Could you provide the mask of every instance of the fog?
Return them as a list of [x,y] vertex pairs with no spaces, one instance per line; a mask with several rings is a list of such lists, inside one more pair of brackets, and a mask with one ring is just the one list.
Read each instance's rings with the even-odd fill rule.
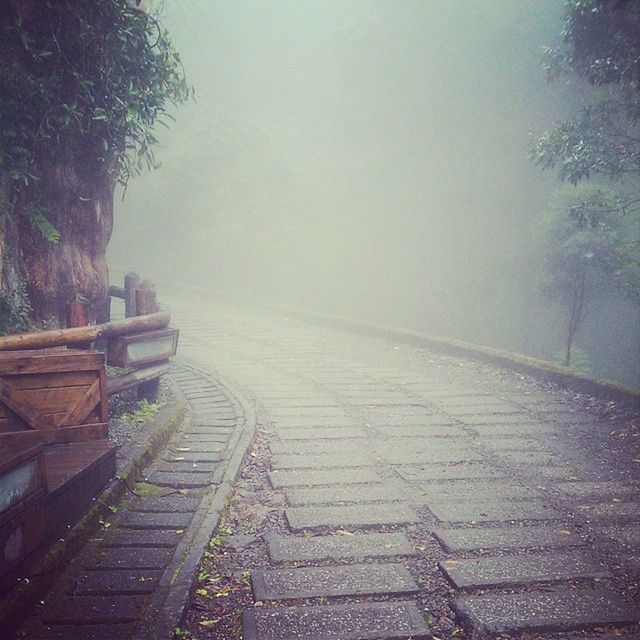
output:
[[[191,283],[254,300],[282,303],[408,327],[553,359],[562,348],[564,330],[559,312],[543,300],[536,287],[534,230],[558,183],[552,174],[542,172],[528,160],[529,136],[552,125],[571,109],[573,88],[548,85],[541,62],[543,47],[555,45],[562,27],[562,0],[359,0],[265,1],[165,0],[164,17],[198,100],[174,111],[176,122],[159,131],[161,169],[130,181],[124,200],[118,200],[109,260],[114,270],[135,269],[146,277],[183,286]],[[631,311],[623,310],[618,325],[602,327],[604,314],[592,313],[579,344],[609,377],[635,382],[635,360],[628,358]]]

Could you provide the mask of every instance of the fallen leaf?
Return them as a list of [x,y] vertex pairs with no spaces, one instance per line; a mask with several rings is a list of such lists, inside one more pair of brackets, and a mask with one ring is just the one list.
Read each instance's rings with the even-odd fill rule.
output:
[[220,618],[216,618],[212,619],[202,620],[197,623],[201,626],[206,627],[214,626],[220,622]]

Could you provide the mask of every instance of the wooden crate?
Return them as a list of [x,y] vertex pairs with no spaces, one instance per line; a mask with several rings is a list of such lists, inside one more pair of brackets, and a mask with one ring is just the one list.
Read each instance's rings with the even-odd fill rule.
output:
[[106,396],[106,379],[102,353],[62,348],[25,351],[14,351],[0,352],[0,434],[33,430],[38,432],[43,438],[45,443],[63,443],[99,440],[107,437],[108,408]]

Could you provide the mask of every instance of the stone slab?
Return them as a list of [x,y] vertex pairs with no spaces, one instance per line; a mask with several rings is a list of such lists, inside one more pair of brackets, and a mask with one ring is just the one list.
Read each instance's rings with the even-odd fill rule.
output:
[[218,454],[225,450],[225,445],[217,442],[203,442],[205,441],[196,442],[188,440],[190,441],[183,441],[170,448],[172,454],[179,457],[182,453],[189,452],[201,454],[203,453],[212,454]]
[[301,488],[291,488],[284,491],[289,505],[294,506],[325,504],[371,502],[381,501],[386,502],[401,501],[407,499],[406,491],[402,491],[396,487],[383,484],[358,484],[354,485]]
[[193,462],[178,460],[174,460],[169,461],[160,460],[154,464],[154,470],[163,472],[180,473],[192,473],[197,472],[212,473],[220,468],[220,462]]
[[341,440],[313,440],[312,442],[295,440],[284,442],[273,442],[269,443],[269,449],[273,455],[277,455],[282,454],[286,455],[303,454],[310,454],[314,455],[318,454],[341,453],[352,449],[358,451],[367,446],[367,440],[355,441],[351,440],[346,442]]
[[219,423],[198,424],[198,423],[187,425],[184,430],[184,437],[194,437],[197,435],[210,436],[208,435],[230,436],[234,429],[227,421]]
[[201,453],[193,450],[180,452],[181,451],[170,451],[169,449],[165,449],[161,455],[161,459],[169,463],[178,462],[212,463],[221,462],[224,458],[223,453],[211,453],[203,452]]
[[130,511],[151,512],[192,512],[196,510],[200,500],[199,496],[187,495],[171,492],[171,495],[149,498],[135,498],[129,502],[127,506]]
[[361,504],[349,506],[330,506],[292,507],[284,510],[290,527],[294,530],[317,529],[323,529],[356,526],[365,527],[399,524],[406,524],[419,521],[418,517],[412,509],[400,503],[389,503]]
[[168,548],[152,548],[148,547],[144,548],[124,547],[115,548],[109,547],[98,551],[90,558],[89,568],[97,567],[103,569],[162,569],[167,563],[171,555],[172,550]]
[[461,502],[455,501],[437,502],[431,501],[426,505],[439,521],[468,523],[473,522],[496,522],[520,520],[541,520],[562,519],[564,515],[542,502],[533,500],[524,501],[506,500],[508,501],[484,502]]
[[485,633],[507,633],[523,631],[568,631],[607,625],[633,623],[638,620],[638,607],[626,601],[617,593],[607,590],[559,590],[513,594],[457,597],[455,604],[456,612],[464,621],[468,621],[475,629],[481,629]]
[[461,426],[447,425],[437,426],[439,425],[429,426],[405,425],[400,427],[396,426],[376,426],[375,430],[383,436],[390,438],[452,438],[461,437],[468,438],[468,435]]
[[307,440],[336,439],[363,439],[366,434],[362,428],[345,427],[343,428],[331,428],[319,429],[299,428],[283,429],[278,432],[278,436],[281,441],[300,440],[309,441]]
[[308,454],[277,454],[272,457],[271,465],[273,469],[326,468],[338,468],[359,467],[372,465],[372,458],[363,452],[354,450],[349,452],[343,452]]
[[118,519],[117,524],[120,528],[139,529],[184,529],[188,527],[192,518],[192,513],[154,513],[132,512],[123,512]]
[[609,520],[614,521],[618,520],[623,521],[636,520],[640,520],[640,502],[613,502],[609,503],[589,504],[581,504],[574,508],[574,512],[579,514],[588,519]]
[[211,484],[211,473],[205,472],[191,472],[187,473],[183,472],[159,471],[153,470],[146,474],[146,481],[163,487],[184,488],[194,488],[205,487]]
[[535,472],[539,467],[550,465],[560,466],[569,465],[570,462],[554,452],[549,451],[531,450],[518,450],[500,451],[496,453],[502,463],[512,467],[534,467]]
[[39,626],[36,632],[38,640],[131,640],[134,636],[134,631],[135,627],[134,623],[122,623],[118,624],[77,624],[73,625],[65,624],[54,624],[48,627]]
[[273,418],[271,420],[276,429],[301,428],[311,428],[315,429],[330,428],[345,428],[358,426],[356,420],[349,416],[312,416],[296,415],[292,416]]
[[416,426],[424,427],[433,426],[441,426],[456,425],[455,421],[448,416],[444,415],[410,415],[377,414],[373,415],[367,415],[366,424],[377,429],[382,428],[391,427],[398,428]]
[[533,422],[535,423],[517,424],[475,424],[468,427],[483,437],[500,437],[516,435],[522,435],[536,438],[543,435],[553,435],[558,433],[558,426],[553,423],[549,423]]
[[493,416],[516,415],[522,416],[522,409],[518,407],[505,404],[490,404],[476,404],[468,406],[442,406],[446,413],[456,418],[462,418],[470,416]]
[[149,546],[154,547],[172,547],[176,545],[182,536],[180,532],[173,530],[161,530],[137,529],[135,530],[112,530],[102,544],[106,547],[145,547]]
[[640,547],[640,527],[636,523],[631,525],[617,526],[618,527],[611,526],[607,527],[602,530],[602,534],[608,538],[626,546],[636,547]]
[[187,433],[182,435],[182,442],[185,446],[189,446],[193,443],[199,442],[218,443],[225,444],[229,439],[230,433],[208,432],[199,432],[197,433]]
[[391,602],[341,605],[311,606],[292,608],[248,609],[243,614],[243,636],[245,640],[324,640],[330,638],[345,640],[426,640],[431,637],[423,617],[415,604],[406,602]]
[[69,593],[75,595],[136,595],[142,595],[153,592],[157,586],[161,575],[161,571],[151,570],[140,571],[136,569],[119,569],[117,570],[93,570],[75,580],[69,589]]
[[453,500],[464,501],[484,501],[521,499],[532,499],[540,496],[540,492],[530,486],[522,486],[506,480],[485,481],[481,480],[455,480],[450,482],[434,482],[420,484],[420,488],[424,491],[427,500],[437,502]]
[[257,601],[289,600],[303,598],[382,594],[391,595],[406,595],[418,592],[418,586],[403,565],[395,563],[362,564],[271,570],[253,570],[251,574],[254,596]]
[[314,562],[331,559],[346,558],[362,559],[372,557],[383,557],[403,555],[414,555],[415,551],[407,537],[399,533],[374,533],[370,534],[317,536],[308,538],[270,535],[267,540],[267,545],[270,558],[275,563],[300,562]]
[[460,416],[458,419],[463,423],[471,427],[479,425],[499,425],[503,424],[516,425],[534,424],[539,421],[531,415],[523,412],[522,414],[503,414],[487,415],[481,414]]
[[111,595],[107,596],[91,595],[74,597],[71,603],[67,597],[61,598],[41,613],[41,619],[45,622],[60,624],[87,623],[97,624],[102,623],[117,623],[134,621],[140,616],[146,597],[137,595]]
[[513,527],[485,529],[449,529],[441,528],[434,530],[433,534],[447,552],[453,553],[467,551],[501,549],[550,548],[572,547],[584,544],[577,535],[564,527],[542,526],[529,526],[527,527]]
[[276,408],[269,410],[270,418],[277,421],[282,420],[294,420],[298,418],[305,419],[324,418],[353,419],[345,414],[344,410],[336,406],[314,406],[312,407],[300,407]]
[[438,563],[441,569],[456,588],[465,589],[527,585],[538,582],[559,582],[577,579],[611,578],[612,574],[584,553],[577,551],[565,551],[567,552],[539,553],[528,555],[493,557],[457,560],[451,559]]
[[631,485],[616,481],[584,481],[580,482],[563,482],[555,487],[563,493],[576,498],[595,497],[618,498],[616,497],[638,495],[640,492],[640,487],[635,487]]
[[428,450],[414,450],[407,448],[401,450],[397,448],[380,452],[381,457],[389,463],[394,465],[413,464],[426,464],[459,463],[475,462],[483,460],[483,455],[476,450],[460,447],[452,446],[450,447],[434,447]]
[[274,488],[280,488],[298,486],[353,484],[376,483],[381,481],[379,474],[371,467],[322,470],[315,469],[293,470],[273,470],[268,475],[269,481]]
[[432,464],[421,467],[415,466],[404,466],[397,469],[398,473],[406,480],[411,481],[457,480],[464,479],[483,479],[504,478],[505,474],[501,471],[481,463],[470,463],[466,464]]

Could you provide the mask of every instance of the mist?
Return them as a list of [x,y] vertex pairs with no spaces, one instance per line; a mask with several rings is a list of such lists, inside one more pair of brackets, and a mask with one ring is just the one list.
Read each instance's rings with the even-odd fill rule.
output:
[[[573,88],[548,85],[541,62],[543,47],[556,44],[562,27],[562,0],[368,0],[260,1],[166,0],[163,16],[198,98],[175,112],[176,121],[158,132],[160,169],[132,180],[116,209],[115,228],[109,251],[113,271],[135,270],[157,281],[181,287],[193,285],[251,300],[292,305],[402,326],[553,359],[562,346],[563,334],[559,312],[543,301],[535,285],[535,228],[558,184],[554,174],[541,172],[528,158],[530,134],[542,131],[567,114],[575,98]],[[616,324],[606,323],[607,309],[591,313],[580,345],[608,376],[634,383],[638,379],[635,361],[627,356],[633,316],[622,300],[614,300]]]

